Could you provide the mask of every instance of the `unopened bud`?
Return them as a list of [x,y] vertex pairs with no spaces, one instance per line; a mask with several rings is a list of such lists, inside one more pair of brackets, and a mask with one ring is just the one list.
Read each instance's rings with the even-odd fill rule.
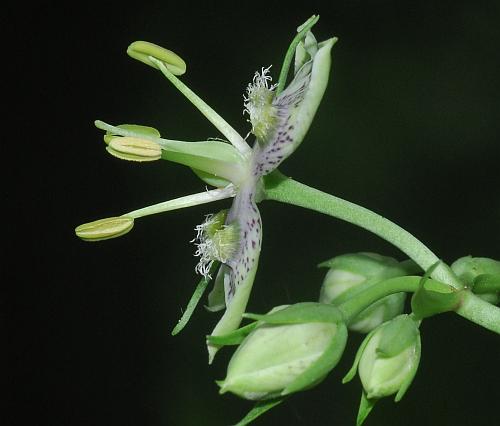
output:
[[161,158],[162,151],[160,145],[150,140],[131,137],[115,137],[110,140],[106,149],[111,155],[124,160],[141,162],[148,161],[154,161]]
[[500,279],[500,261],[489,258],[466,256],[455,261],[451,266],[454,273],[461,279],[465,286],[472,289],[478,296],[492,304],[497,304],[500,300],[500,292],[498,291]]
[[[311,322],[292,323],[293,317],[302,318],[311,317],[307,306],[303,312],[298,304],[282,309],[284,323],[261,323],[242,342],[229,363],[226,379],[220,382],[221,393],[229,391],[247,399],[256,400],[272,398],[279,395],[285,395],[312,387],[321,381],[338,362],[343,352],[347,337],[346,326],[341,322],[319,322],[317,317]],[[259,317],[266,322],[266,316]],[[336,309],[330,305],[326,308]],[[311,313],[315,314],[313,305]],[[292,317],[286,317],[290,313]],[[295,310],[296,305],[299,309]]]
[[[319,298],[321,303],[329,303],[337,305],[355,296],[368,287],[386,279],[406,275],[405,268],[396,259],[372,253],[356,253],[338,256],[320,265],[330,268],[324,279]],[[397,293],[382,298],[364,310],[352,319],[348,325],[350,330],[364,333],[368,333],[384,322],[393,318],[403,312],[406,295],[402,293]]]
[[170,72],[175,75],[183,75],[186,71],[186,64],[183,59],[173,52],[169,50],[152,43],[144,41],[136,41],[129,45],[127,49],[127,54],[133,58],[142,62],[154,68],[159,68],[155,63],[151,61],[149,57],[153,57],[163,62]]
[[365,392],[368,399],[376,399],[396,394],[395,400],[399,402],[410,385],[419,365],[421,348],[420,337],[417,323],[407,315],[401,315],[375,329],[372,335],[367,336],[367,341],[362,344],[359,360],[358,372]]
[[118,217],[112,217],[98,220],[83,224],[75,228],[75,234],[84,241],[99,241],[119,237],[129,232],[133,227],[134,223],[134,219],[126,216],[122,216]]

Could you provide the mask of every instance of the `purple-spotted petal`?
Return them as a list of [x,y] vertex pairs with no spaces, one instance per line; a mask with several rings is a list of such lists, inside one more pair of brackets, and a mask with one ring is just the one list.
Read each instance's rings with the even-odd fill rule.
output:
[[[254,171],[254,176],[263,176],[277,168],[298,146],[302,141],[309,128],[327,86],[330,71],[331,59],[330,52],[337,39],[333,38],[317,45],[317,51],[314,45],[307,46],[301,45],[302,55],[313,53],[312,58],[300,66],[296,73],[294,78],[284,91],[273,100],[277,122],[269,138],[256,144],[255,151],[256,164]],[[299,62],[303,60],[299,58]]]
[[[255,182],[251,181],[241,188],[234,200],[226,220],[227,225],[237,224],[240,235],[240,243],[234,255],[223,265],[217,280],[224,285],[224,291],[226,310],[211,335],[222,335],[234,330],[239,326],[248,301],[258,264],[262,238],[262,224],[260,214],[255,201]],[[218,349],[216,345],[208,345],[210,363]]]

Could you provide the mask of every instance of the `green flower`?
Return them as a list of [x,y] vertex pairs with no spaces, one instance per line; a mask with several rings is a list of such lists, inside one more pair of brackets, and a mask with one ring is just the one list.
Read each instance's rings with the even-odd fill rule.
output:
[[[161,158],[188,166],[205,182],[217,188],[126,213],[125,217],[135,219],[147,215],[196,205],[233,197],[233,201],[223,223],[213,215],[209,215],[203,223],[196,227],[197,235],[194,240],[200,260],[195,270],[207,279],[211,278],[214,262],[222,263],[215,277],[214,289],[209,297],[209,310],[225,309],[225,313],[213,331],[213,335],[226,334],[239,326],[251,291],[260,255],[262,236],[262,221],[257,205],[262,177],[276,169],[301,143],[311,123],[327,85],[331,62],[330,51],[337,38],[317,43],[309,29],[319,20],[314,16],[299,28],[299,33],[292,43],[291,50],[295,55],[295,68],[292,81],[284,88],[290,62],[290,54],[286,57],[279,83],[272,86],[268,68],[262,69],[248,86],[244,109],[249,115],[256,141],[252,147],[221,117],[182,82],[176,77],[186,72],[186,64],[179,56],[168,50],[147,42],[133,42],[126,51],[130,56],[157,69],[200,110],[228,141],[214,140],[187,142],[161,138],[156,130],[147,126],[127,125],[112,126],[101,121],[96,122],[97,127],[106,131],[105,139],[110,153],[119,158],[137,161],[150,161],[158,158],[158,146],[161,150]],[[210,359],[214,356],[218,346],[209,345]]]

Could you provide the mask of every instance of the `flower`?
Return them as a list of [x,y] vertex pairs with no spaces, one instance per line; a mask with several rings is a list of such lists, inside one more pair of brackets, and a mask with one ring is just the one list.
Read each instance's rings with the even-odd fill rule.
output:
[[[113,126],[97,120],[95,125],[106,132],[105,139],[110,153],[123,159],[149,161],[158,158],[158,146],[161,150],[161,158],[189,166],[205,182],[217,188],[125,213],[125,217],[135,219],[147,215],[235,197],[222,223],[220,215],[209,215],[203,224],[196,227],[197,235],[194,241],[197,246],[196,254],[200,259],[195,271],[208,278],[215,261],[222,263],[215,278],[214,289],[209,297],[209,308],[215,311],[225,307],[225,312],[213,331],[213,335],[225,334],[239,327],[252,287],[261,250],[262,234],[262,222],[257,203],[262,177],[276,169],[301,143],[311,123],[327,85],[330,68],[330,51],[337,39],[333,38],[318,44],[310,30],[319,18],[314,15],[299,29],[286,57],[278,84],[272,85],[268,67],[256,74],[247,89],[244,104],[256,141],[252,147],[219,115],[176,77],[186,72],[186,64],[177,54],[150,43],[141,41],[130,44],[127,52],[130,56],[157,69],[201,111],[205,116],[229,141],[211,140],[199,142],[187,142],[163,139],[155,129],[146,126],[128,125]],[[295,67],[293,79],[285,88],[285,83],[293,52],[295,55]],[[219,347],[209,344],[210,361]]]

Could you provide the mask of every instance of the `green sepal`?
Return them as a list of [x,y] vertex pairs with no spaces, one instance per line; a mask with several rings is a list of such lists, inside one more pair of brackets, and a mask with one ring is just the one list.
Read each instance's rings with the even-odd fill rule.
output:
[[[174,328],[171,333],[173,335],[177,334],[186,326],[205,291],[211,279],[207,276],[200,279],[193,293],[183,314]],[[212,275],[218,267],[219,263],[218,261],[214,261],[209,271],[209,275]]]
[[475,277],[473,284],[472,291],[476,294],[483,294],[500,292],[500,274],[492,274],[487,273],[481,274]]
[[253,331],[258,324],[258,322],[256,321],[235,330],[234,331],[224,335],[215,336],[209,335],[206,337],[207,343],[214,345],[220,346],[239,345],[251,331]]
[[419,335],[418,325],[409,315],[401,315],[382,325],[382,335],[377,347],[376,351],[379,356],[388,358],[396,356],[415,342],[415,338]]
[[363,389],[362,393],[356,421],[356,426],[361,426],[369,414],[371,412],[377,401],[377,399],[368,399],[364,390]]
[[260,315],[259,314],[245,313],[243,317],[258,320],[270,324],[293,324],[315,322],[322,322],[339,323],[343,321],[342,315],[341,311],[332,305],[312,302],[305,302],[292,305],[276,312]]
[[[405,381],[401,385],[395,397],[394,401],[399,402],[403,397],[410,386],[416,374],[418,368],[419,362],[413,364],[411,371],[407,375]],[[415,349],[416,353],[416,358],[420,361],[421,351],[421,343],[420,332],[417,336],[416,347]]]
[[415,292],[411,300],[411,306],[413,312],[417,318],[422,319],[441,313],[455,310],[460,305],[461,301],[462,293],[451,287],[443,283],[423,277],[420,283],[419,289]]
[[339,322],[337,325],[337,331],[329,346],[324,352],[314,363],[287,386],[280,394],[283,396],[299,391],[307,389],[317,384],[324,379],[329,372],[337,365],[344,351],[346,345],[348,333],[347,332],[347,328],[343,322]]
[[281,397],[280,398],[276,398],[257,402],[251,410],[247,414],[243,419],[238,422],[235,426],[244,426],[249,424],[258,417],[284,401],[287,398]]
[[[143,137],[148,138],[161,138],[160,132],[156,129],[152,127],[133,124],[121,124],[114,127],[122,129],[130,133],[126,136],[138,137],[139,138]],[[120,134],[107,130],[103,138],[105,143],[108,145],[112,138]],[[97,124],[100,121],[96,121]]]
[[345,384],[351,381],[354,377],[357,371],[357,368],[362,354],[369,341],[372,337],[375,332],[378,328],[378,327],[368,333],[359,347],[354,360],[353,364],[351,368],[347,373],[342,380],[342,383]]

